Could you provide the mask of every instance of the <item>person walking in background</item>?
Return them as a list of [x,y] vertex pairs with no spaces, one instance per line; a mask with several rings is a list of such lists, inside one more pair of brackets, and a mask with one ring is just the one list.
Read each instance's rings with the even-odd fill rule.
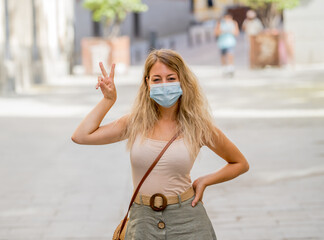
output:
[[242,29],[245,33],[248,38],[251,36],[256,35],[262,31],[263,30],[263,26],[261,21],[257,17],[257,15],[255,11],[253,10],[248,10],[246,14],[246,18],[243,22],[242,27]]
[[251,37],[255,36],[261,32],[264,28],[262,22],[257,17],[257,15],[255,11],[253,10],[248,10],[246,13],[246,19],[243,21],[242,26],[242,30],[243,30],[245,34],[244,43],[244,53],[247,57],[248,55],[250,60],[250,65],[252,64],[251,61]]
[[238,23],[234,20],[232,15],[231,14],[227,12],[223,17],[217,24],[215,28],[215,34],[217,38],[217,43],[219,48],[221,52],[221,62],[223,70],[224,75],[227,76],[233,76],[234,74],[234,49],[236,45],[236,38],[239,34],[239,30]]

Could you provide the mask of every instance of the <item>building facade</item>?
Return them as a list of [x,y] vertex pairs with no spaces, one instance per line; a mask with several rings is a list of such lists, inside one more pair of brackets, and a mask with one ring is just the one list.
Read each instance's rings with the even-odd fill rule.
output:
[[194,16],[197,21],[203,21],[220,18],[224,11],[229,6],[238,5],[240,4],[238,0],[192,0],[192,4]]
[[73,0],[55,0],[51,1],[39,0],[1,0],[0,17],[1,34],[0,39],[1,48],[0,51],[0,66],[1,70],[0,77],[0,87],[2,92],[14,92],[19,93],[29,89],[32,85],[46,82],[55,81],[55,78],[69,73],[71,68],[71,57],[73,56],[74,40],[74,19]]
[[[73,66],[81,63],[81,38],[96,36],[102,36],[102,30],[100,24],[92,22],[91,12],[82,7],[82,0],[0,0],[0,90],[6,92],[10,91],[19,93],[29,89],[35,84],[48,83],[54,82],[57,78],[72,73]],[[236,2],[229,0],[142,0],[150,7],[147,12],[136,14],[129,14],[122,26],[121,33],[130,37],[132,43],[140,41],[147,41],[153,36],[160,37],[187,32],[190,26],[205,20],[214,19],[219,16],[224,5]]]
[[5,55],[4,51],[5,49],[5,39],[6,35],[5,33],[6,29],[5,22],[5,15],[4,2],[2,3],[0,3],[0,90],[3,91],[4,91],[4,87],[5,73],[4,63]]
[[284,26],[285,30],[293,35],[294,49],[294,58],[296,64],[319,63],[324,63],[324,48],[321,46],[324,46],[324,16],[323,12],[324,6],[324,1],[320,0],[314,0],[310,1],[306,0],[301,0],[299,6],[293,9],[284,11]]
[[[121,35],[125,35],[129,36],[132,42],[149,40],[153,32],[159,37],[161,37],[187,31],[189,26],[193,19],[193,13],[191,9],[191,0],[143,0],[142,2],[148,5],[148,11],[141,13],[132,13],[128,14],[121,27]],[[81,57],[81,47],[80,43],[82,38],[94,36],[103,36],[103,30],[101,25],[92,21],[92,17],[90,11],[82,7],[82,0],[75,0],[75,63],[80,65]]]

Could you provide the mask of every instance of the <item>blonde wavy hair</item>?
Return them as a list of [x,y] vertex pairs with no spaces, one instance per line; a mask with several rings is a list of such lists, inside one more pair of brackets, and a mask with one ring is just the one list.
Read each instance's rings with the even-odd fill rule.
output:
[[153,65],[158,61],[164,64],[170,69],[176,72],[178,75],[183,94],[179,100],[179,105],[176,118],[178,125],[178,130],[180,130],[182,135],[189,150],[191,157],[195,159],[200,149],[205,144],[214,145],[213,132],[213,122],[207,101],[199,85],[197,78],[188,67],[180,55],[175,51],[167,49],[161,49],[159,50],[153,50],[146,59],[142,82],[140,86],[138,94],[128,119],[128,125],[125,134],[128,139],[127,147],[130,149],[134,143],[135,139],[137,135],[148,136],[153,129],[160,116],[158,105],[154,100],[150,98],[150,92],[146,78],[149,78],[150,71]]

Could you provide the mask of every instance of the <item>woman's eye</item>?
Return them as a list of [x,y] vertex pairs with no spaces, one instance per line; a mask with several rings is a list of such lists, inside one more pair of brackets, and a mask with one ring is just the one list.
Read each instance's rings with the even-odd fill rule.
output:
[[169,78],[170,82],[171,81],[177,80],[174,78]]
[[161,79],[153,79],[153,82],[157,82]]

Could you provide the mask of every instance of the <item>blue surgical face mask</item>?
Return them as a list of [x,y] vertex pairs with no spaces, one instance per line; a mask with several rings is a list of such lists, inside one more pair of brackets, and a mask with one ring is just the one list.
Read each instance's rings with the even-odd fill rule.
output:
[[183,93],[180,84],[180,82],[171,82],[173,83],[168,83],[154,84],[150,85],[150,97],[161,106],[168,108],[174,105],[182,94]]

